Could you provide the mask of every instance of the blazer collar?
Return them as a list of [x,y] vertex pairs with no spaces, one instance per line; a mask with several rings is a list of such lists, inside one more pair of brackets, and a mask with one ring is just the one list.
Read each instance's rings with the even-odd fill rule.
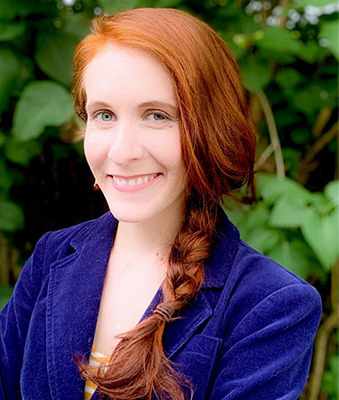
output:
[[215,242],[211,257],[206,261],[205,268],[205,279],[203,288],[209,288],[214,287],[219,288],[223,287],[227,279],[230,269],[239,246],[240,238],[239,232],[235,226],[231,223],[225,213],[221,210],[219,210],[221,215],[215,231]]
[[[212,255],[207,261],[205,265],[205,277],[203,287],[223,287],[225,283],[232,263],[239,245],[240,237],[238,230],[229,220],[225,213],[220,210],[221,217],[215,231],[215,244],[212,251]],[[95,254],[102,252],[106,254],[110,251],[116,231],[118,222],[109,211],[105,214],[96,220],[91,230],[80,231],[71,241],[70,244],[77,252],[81,252],[83,248],[89,246],[96,249]]]
[[[76,382],[74,389],[74,399],[78,399],[78,393],[83,391],[84,383],[80,379],[75,363],[69,363],[74,353],[88,357],[91,351],[107,265],[117,226],[117,222],[111,213],[107,213],[98,219],[84,224],[83,228],[76,234],[70,242],[75,251],[67,256],[56,261],[51,265],[47,312],[47,355],[50,379],[52,390],[62,398],[64,390],[70,390],[69,381]],[[164,337],[164,346],[166,354],[170,359],[174,355],[200,326],[211,316],[213,311],[205,292],[209,288],[219,288],[223,286],[227,278],[231,264],[236,252],[239,235],[236,229],[229,221],[226,216],[222,216],[216,234],[216,241],[212,257],[206,262],[205,282],[194,301],[181,312],[179,318],[166,326]],[[162,292],[160,287],[141,320],[147,318],[152,312],[157,303],[161,300]]]

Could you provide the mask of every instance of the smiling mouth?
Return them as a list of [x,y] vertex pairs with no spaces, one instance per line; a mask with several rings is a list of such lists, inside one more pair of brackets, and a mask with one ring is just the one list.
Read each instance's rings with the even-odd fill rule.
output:
[[126,177],[115,175],[110,175],[117,186],[130,187],[140,186],[152,181],[160,175],[162,174],[158,173],[154,173],[156,174],[138,175],[139,176]]

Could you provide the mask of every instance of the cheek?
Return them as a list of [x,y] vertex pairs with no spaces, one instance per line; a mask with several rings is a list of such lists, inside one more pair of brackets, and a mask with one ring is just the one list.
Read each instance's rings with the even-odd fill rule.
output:
[[86,132],[85,134],[84,141],[84,151],[87,162],[92,170],[98,167],[99,167],[100,163],[102,163],[104,159],[104,152],[105,150],[103,145],[100,141],[96,140],[94,135],[91,134]]
[[158,138],[150,143],[149,148],[151,151],[152,155],[158,162],[164,166],[169,173],[177,175],[182,173],[181,148],[179,134],[176,135],[171,132],[171,134]]
[[181,152],[181,148],[179,139],[171,141],[168,142],[166,146],[166,155],[167,159],[168,169],[173,172],[176,177],[181,177],[183,174],[182,161]]

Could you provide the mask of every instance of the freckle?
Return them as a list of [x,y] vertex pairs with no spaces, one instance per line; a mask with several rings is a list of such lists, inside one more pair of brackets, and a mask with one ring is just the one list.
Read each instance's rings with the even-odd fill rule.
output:
[[159,256],[159,253],[157,251],[156,256]]

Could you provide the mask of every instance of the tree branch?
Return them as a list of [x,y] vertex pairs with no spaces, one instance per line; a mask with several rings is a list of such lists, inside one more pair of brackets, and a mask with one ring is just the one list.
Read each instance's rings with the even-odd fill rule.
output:
[[261,154],[260,156],[255,164],[255,169],[256,171],[261,167],[259,166],[263,165],[270,156],[274,150],[272,145],[271,142]]
[[310,147],[303,158],[299,164],[297,177],[296,180],[302,184],[306,181],[309,174],[314,168],[312,168],[312,162],[318,153],[330,143],[338,134],[338,123],[335,123],[325,134],[321,135],[317,141]]
[[277,176],[280,178],[284,178],[285,176],[284,164],[283,159],[281,147],[280,143],[277,129],[273,113],[271,107],[265,94],[263,91],[259,91],[257,94],[264,112],[267,124],[271,142],[275,157],[276,168],[277,172]]
[[326,353],[328,340],[333,330],[337,327],[339,320],[339,306],[337,305],[336,309],[329,315],[319,329],[318,332],[315,343],[315,349],[313,365],[314,365],[314,369],[310,379],[309,386],[309,396],[308,400],[317,400],[320,392],[322,378],[325,366]]

